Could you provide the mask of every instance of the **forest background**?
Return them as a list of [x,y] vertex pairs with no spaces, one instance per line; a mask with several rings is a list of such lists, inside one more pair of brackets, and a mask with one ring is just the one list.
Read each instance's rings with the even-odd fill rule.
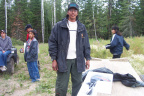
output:
[[[18,40],[25,41],[26,41],[26,32],[24,29],[27,23],[32,25],[34,29],[36,29],[39,35],[39,42],[43,42],[47,43],[52,28],[55,24],[57,22],[62,20],[62,19],[66,17],[68,4],[71,2],[76,2],[79,6],[79,19],[86,27],[89,37],[89,38],[100,39],[110,39],[112,35],[111,32],[111,28],[114,24],[120,27],[120,31],[122,32],[124,37],[144,36],[144,0],[6,0],[7,4],[7,35]],[[0,29],[5,29],[5,0],[0,0]],[[41,16],[42,11],[43,11],[44,16],[42,19]],[[42,27],[42,23],[43,21],[43,25]],[[42,31],[43,28],[43,33]]]

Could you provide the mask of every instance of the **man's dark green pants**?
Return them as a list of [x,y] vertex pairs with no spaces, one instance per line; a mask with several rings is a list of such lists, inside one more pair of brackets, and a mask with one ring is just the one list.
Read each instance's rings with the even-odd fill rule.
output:
[[68,69],[68,71],[66,72],[57,72],[57,76],[56,87],[56,94],[55,92],[56,96],[66,96],[67,92],[68,84],[70,75],[71,73],[72,88],[72,96],[77,96],[77,94],[81,86],[82,80],[82,73],[78,73],[77,68],[77,66],[76,59],[67,59],[66,62]]

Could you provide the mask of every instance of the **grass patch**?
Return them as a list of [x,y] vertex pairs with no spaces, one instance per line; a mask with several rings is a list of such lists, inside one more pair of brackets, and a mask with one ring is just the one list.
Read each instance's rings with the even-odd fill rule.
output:
[[46,80],[42,80],[36,89],[36,92],[39,93],[45,93],[45,92],[49,94],[52,94],[53,92],[53,88],[55,88],[55,82],[54,82],[50,79]]
[[7,80],[11,78],[11,74],[5,73],[3,73],[2,76],[4,80]]
[[27,73],[26,75],[24,71],[22,72],[13,76],[16,78],[18,78],[19,81],[22,81],[29,80],[29,75]]

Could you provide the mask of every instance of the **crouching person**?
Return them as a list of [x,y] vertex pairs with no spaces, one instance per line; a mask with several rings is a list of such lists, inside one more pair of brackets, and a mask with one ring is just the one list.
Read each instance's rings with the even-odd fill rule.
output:
[[37,64],[38,56],[38,42],[34,36],[35,36],[35,31],[34,30],[30,30],[29,33],[29,39],[27,41],[25,51],[24,58],[27,63],[28,71],[29,71],[30,79],[32,79],[32,82],[39,81],[40,77],[38,68]]
[[7,67],[6,69],[6,62],[7,64],[6,60],[7,62],[7,57],[11,52],[12,45],[12,41],[11,41],[10,37],[6,36],[6,32],[4,30],[1,30],[0,34],[1,32],[0,43],[0,70],[2,71],[6,71]]
[[111,43],[106,45],[106,47],[105,45],[106,49],[110,49],[110,51],[113,55],[113,59],[118,58],[120,58],[122,53],[123,53],[123,45],[128,51],[130,47],[131,46],[127,43],[126,42],[123,37],[121,32],[119,31],[119,27],[115,26],[112,27],[112,31],[113,37],[112,35]]

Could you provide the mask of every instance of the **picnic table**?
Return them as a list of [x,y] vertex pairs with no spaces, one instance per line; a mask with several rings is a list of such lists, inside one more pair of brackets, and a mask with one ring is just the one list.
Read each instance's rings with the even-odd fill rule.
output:
[[[90,69],[96,69],[101,67],[105,67],[109,69],[115,73],[126,74],[128,73],[134,76],[138,81],[142,81],[139,76],[131,65],[129,61],[126,59],[101,59],[95,58],[91,60],[90,63]],[[133,88],[124,86],[121,82],[113,82],[112,87],[112,89],[111,94],[107,94],[97,93],[97,96],[144,96],[144,87],[139,87]]]

